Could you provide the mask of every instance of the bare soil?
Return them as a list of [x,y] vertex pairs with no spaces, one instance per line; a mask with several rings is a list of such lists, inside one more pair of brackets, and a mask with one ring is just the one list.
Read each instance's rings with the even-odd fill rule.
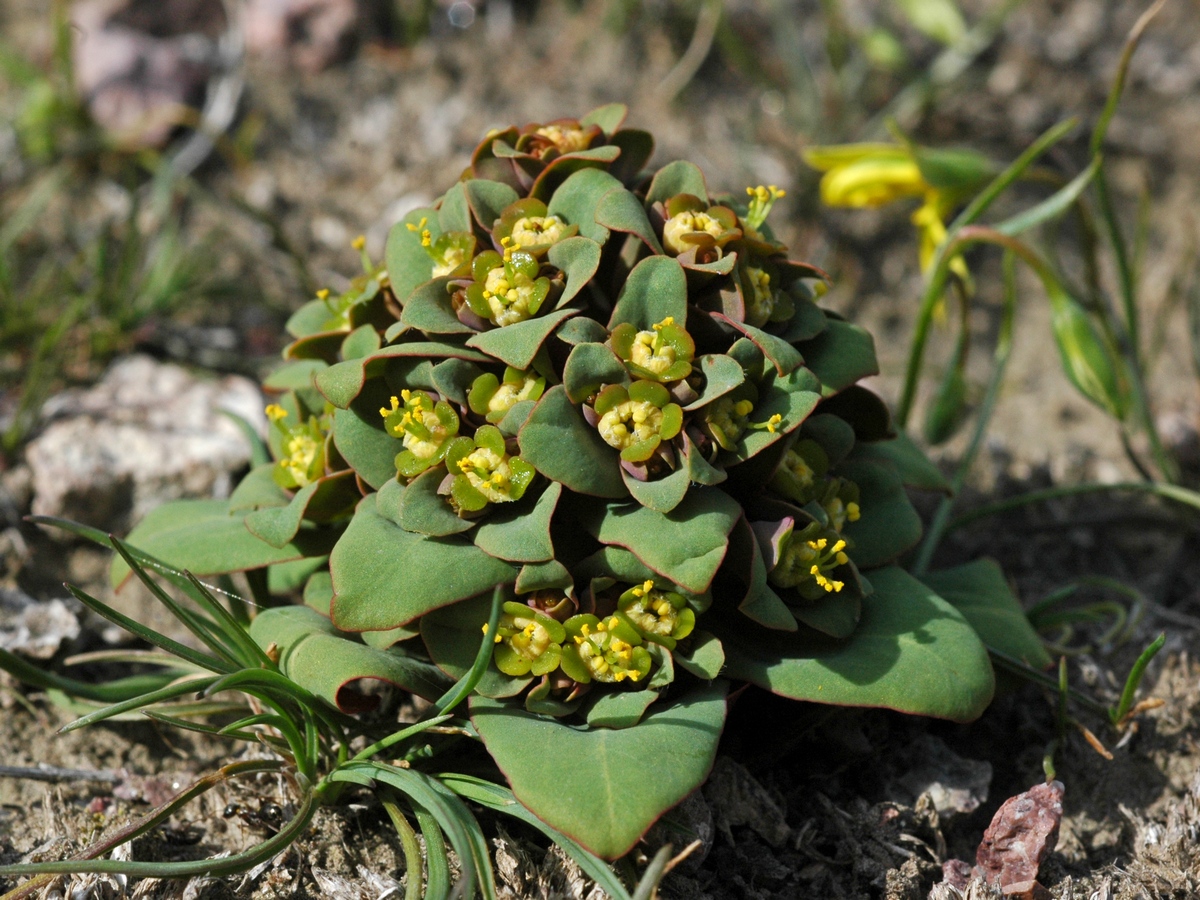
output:
[[[378,257],[389,224],[457,178],[476,139],[492,126],[575,115],[613,99],[630,104],[630,122],[659,137],[657,160],[690,157],[720,190],[773,182],[790,189],[772,219],[798,256],[825,266],[837,280],[827,302],[873,329],[884,369],[874,388],[894,401],[920,284],[904,210],[829,213],[815,206],[814,177],[799,160],[804,143],[857,138],[856,124],[879,103],[849,112],[832,103],[819,129],[802,133],[793,107],[780,102],[779,60],[764,36],[774,23],[766,4],[730,4],[733,31],[762,61],[761,69],[734,68],[728,52],[713,52],[677,100],[658,88],[687,46],[693,19],[672,9],[647,3],[624,34],[598,25],[617,5],[595,2],[516,7],[510,31],[485,20],[462,32],[445,25],[415,47],[398,47],[367,28],[351,59],[316,76],[250,64],[245,119],[259,130],[250,156],[211,160],[197,176],[218,198],[236,198],[281,223],[283,237],[308,266],[306,281],[261,222],[208,204],[190,212],[197,235],[219,224],[242,249],[221,260],[230,278],[259,286],[262,301],[194,310],[143,332],[143,347],[195,361],[207,335],[232,328],[239,345],[205,363],[261,371],[277,349],[282,317],[321,284],[335,285],[357,265],[348,243],[360,231]],[[1044,779],[1042,753],[1057,731],[1053,697],[1031,685],[1012,681],[981,720],[966,727],[876,711],[829,710],[746,691],[734,703],[714,779],[673,816],[709,841],[667,877],[660,893],[671,898],[924,898],[949,857],[971,860],[984,827],[1002,800]],[[1067,786],[1062,834],[1040,877],[1055,898],[1182,898],[1200,895],[1200,560],[1195,521],[1161,505],[1115,496],[1042,505],[986,520],[951,534],[936,562],[950,564],[988,554],[1000,560],[1028,605],[1077,578],[1098,575],[1119,579],[1146,597],[1134,637],[1117,647],[1099,644],[1100,627],[1075,635],[1072,684],[1111,703],[1140,648],[1165,629],[1168,645],[1150,667],[1142,693],[1164,701],[1122,739],[1098,719],[1080,716],[1113,753],[1106,760],[1072,729],[1057,759],[1057,777]],[[1200,409],[1181,312],[1168,301],[1170,280],[1196,238],[1200,109],[1200,22],[1190,4],[1174,0],[1150,29],[1109,140],[1114,185],[1129,210],[1146,188],[1154,209],[1143,265],[1147,318],[1155,335],[1154,396],[1186,456]],[[54,784],[0,777],[0,862],[65,856],[150,807],[137,799],[213,769],[229,758],[229,746],[140,722],[55,734],[72,716],[8,681],[0,681],[0,764],[129,773],[119,799],[112,783],[75,778]],[[1101,107],[1119,48],[1141,4],[1077,0],[1020,6],[990,48],[909,125],[927,143],[967,143],[1009,160],[1049,124],[1072,114],[1091,124]],[[1022,302],[1012,373],[966,506],[1054,483],[1128,478],[1132,472],[1106,419],[1073,393],[1057,369],[1045,305],[1032,284]],[[180,885],[71,880],[57,896],[378,897],[403,882],[403,864],[379,805],[365,793],[321,814],[300,844],[251,877]],[[132,849],[137,859],[199,858],[259,841],[289,808],[285,785],[265,779],[215,791]],[[484,816],[506,897],[589,897],[577,871],[531,833]],[[21,528],[6,537],[7,579],[37,597],[61,596],[64,578],[104,596],[102,557]],[[907,785],[931,737],[955,757],[992,765],[988,795],[973,813],[942,814]],[[0,23],[29,47],[46,46],[40,4],[24,2],[0,12]],[[995,321],[995,261],[981,260],[978,362],[985,362]],[[824,59],[818,5],[801,2],[787,13],[810,60]],[[1087,151],[1085,129],[1063,145],[1054,161],[1073,175]],[[136,615],[152,615],[143,596],[117,599]],[[934,48],[912,38],[915,59],[929,61]],[[651,854],[670,832],[655,831],[643,850]],[[950,465],[962,444],[937,451]],[[899,84],[883,82],[874,91],[886,98]]]

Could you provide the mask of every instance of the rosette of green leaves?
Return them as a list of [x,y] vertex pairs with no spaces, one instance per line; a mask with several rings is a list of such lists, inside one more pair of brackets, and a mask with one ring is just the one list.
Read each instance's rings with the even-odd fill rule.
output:
[[[723,722],[726,679],[749,681],[783,695],[814,702],[886,707],[963,721],[981,713],[994,683],[984,643],[1003,648],[1029,632],[1017,602],[989,569],[942,582],[916,580],[895,563],[920,538],[921,524],[906,491],[946,488],[937,470],[892,424],[883,402],[856,383],[878,371],[870,334],[816,305],[813,267],[789,259],[764,222],[767,202],[753,189],[749,205],[714,200],[696,166],[680,161],[641,176],[649,141],[620,128],[621,111],[608,106],[577,122],[495,132],[475,153],[471,173],[429,208],[412,211],[389,235],[386,263],[332,320],[317,308],[295,319],[288,363],[269,382],[294,424],[327,415],[324,473],[308,486],[284,489],[272,479],[268,452],[228,502],[169,505],[146,519],[129,539],[179,567],[205,573],[247,570],[262,594],[296,592],[340,629],[397,658],[423,661],[457,678],[476,657],[495,585],[509,592],[497,644],[471,705],[475,729],[522,804],[602,856],[623,854],[663,811],[695,789],[709,771]],[[491,275],[528,288],[524,319],[494,323],[481,305]],[[471,248],[470,268],[440,273],[430,252],[446,234],[446,247]],[[685,253],[666,253],[666,221],[692,213]],[[746,279],[755,268],[769,275],[770,313]],[[668,760],[651,785],[629,758]],[[527,246],[512,237],[522,219],[542,219]],[[565,229],[543,248],[536,236],[551,217]],[[701,213],[717,222],[717,233],[695,226]],[[425,437],[403,420],[407,412],[431,433]],[[613,444],[615,419],[627,434]]]

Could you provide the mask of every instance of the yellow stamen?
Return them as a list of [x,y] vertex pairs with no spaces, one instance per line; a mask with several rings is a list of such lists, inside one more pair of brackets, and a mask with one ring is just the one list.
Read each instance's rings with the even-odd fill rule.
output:
[[360,234],[353,240],[351,245],[353,249],[360,251],[365,247],[366,241],[366,236]]
[[323,301],[328,299],[330,292],[328,288],[323,288],[318,290],[316,294],[317,298]]
[[265,409],[266,416],[273,422],[279,421],[287,416],[287,412],[279,404],[270,404]]

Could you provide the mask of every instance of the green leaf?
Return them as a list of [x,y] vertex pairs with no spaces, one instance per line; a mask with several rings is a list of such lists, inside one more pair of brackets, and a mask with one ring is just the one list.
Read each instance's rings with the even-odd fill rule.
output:
[[274,464],[270,463],[253,467],[230,495],[228,502],[230,513],[244,513],[259,509],[281,507],[288,505],[290,499],[286,491],[278,485],[273,476]]
[[[461,679],[471,668],[483,638],[482,627],[488,620],[492,601],[491,594],[486,594],[430,612],[420,619],[420,632],[430,656],[437,666],[455,680]],[[493,664],[484,672],[475,690],[485,697],[504,698],[516,695],[526,688],[533,679],[529,677],[514,677],[503,674]]]
[[579,316],[568,320],[560,327],[556,335],[558,339],[570,345],[576,345],[582,343],[604,343],[608,337],[608,330],[591,318]]
[[518,594],[524,594],[543,589],[555,589],[564,590],[573,585],[574,581],[573,577],[563,564],[554,559],[543,563],[526,564],[521,568],[516,581],[515,588]]
[[690,411],[700,408],[734,389],[745,380],[745,373],[741,365],[734,359],[724,354],[709,353],[701,356],[696,359],[704,378],[704,385],[697,399],[683,408]]
[[[766,568],[755,537],[746,519],[742,517],[730,533],[728,561],[721,575],[729,592],[735,597],[741,594],[738,609],[740,613],[758,624],[771,629],[790,632],[797,632],[797,622],[791,611],[768,584]],[[737,578],[737,582],[729,583],[730,577]]]
[[379,650],[339,635],[328,619],[308,607],[292,606],[262,610],[251,623],[250,635],[264,649],[273,644],[279,649],[279,670],[288,678],[343,712],[358,713],[376,707],[379,697],[365,694],[356,686],[364,680],[384,681],[429,700],[436,699],[450,687],[450,681],[435,666],[398,653]]
[[621,129],[610,136],[610,143],[619,147],[622,154],[608,167],[608,171],[627,185],[633,186],[647,163],[653,155],[655,143],[651,133],[638,129]]
[[321,371],[315,379],[316,386],[323,396],[336,407],[344,409],[359,395],[368,379],[383,372],[390,361],[420,358],[427,360],[439,358],[456,358],[481,363],[491,362],[484,354],[459,346],[437,342],[413,341],[405,343],[388,345],[366,358],[344,361]]
[[580,125],[586,128],[592,125],[597,125],[607,136],[611,136],[621,125],[628,113],[628,108],[624,103],[614,102],[593,109],[580,120]]
[[650,223],[641,201],[632,192],[622,188],[617,188],[610,191],[602,198],[595,211],[596,222],[612,230],[637,235],[656,255],[664,252],[661,244]]
[[556,310],[536,318],[480,333],[467,341],[467,346],[475,348],[519,370],[528,369],[547,338],[563,321],[577,314],[578,310],[568,308]]
[[905,486],[911,488],[949,493],[951,489],[950,483],[932,461],[905,433],[899,432],[895,438],[881,441],[861,442],[855,448],[855,459],[866,461],[885,461],[893,465]]
[[687,280],[682,268],[675,259],[664,256],[650,256],[638,263],[630,273],[622,288],[608,325],[610,330],[627,321],[640,330],[650,331],[652,326],[671,316],[680,326],[687,321]]
[[451,231],[472,232],[472,224],[465,183],[460,181],[451,188],[443,195],[437,216],[439,224],[443,233]]
[[380,348],[380,337],[378,332],[372,324],[363,324],[349,333],[342,342],[340,353],[342,359],[352,359],[362,357],[374,352]]
[[[126,543],[177,568],[204,575],[242,571],[328,552],[334,534],[326,530],[305,529],[281,548],[273,547],[248,532],[242,516],[230,513],[228,500],[179,500],[167,503],[150,511],[126,538]],[[110,572],[111,583],[115,587],[121,584],[129,574],[129,567],[118,557],[113,560]]]
[[341,515],[349,514],[361,496],[352,471],[345,470],[333,475],[323,477],[298,490],[286,507],[270,507],[251,512],[245,517],[245,525],[250,532],[275,548],[281,548],[294,539],[305,519],[316,522],[328,522]]
[[728,535],[741,515],[741,505],[717,488],[694,488],[671,513],[663,514],[639,505],[612,503],[583,510],[580,522],[590,534],[602,543],[625,547],[645,564],[690,592],[700,594],[707,590],[728,549]]
[[519,442],[522,457],[532,464],[541,474],[575,492],[609,498],[627,496],[627,491],[619,473],[619,463],[616,451],[605,443],[595,428],[589,425],[577,407],[572,404],[562,386],[556,386],[545,393],[520,431]]
[[490,590],[497,584],[514,580],[516,569],[484,553],[459,537],[433,538],[408,532],[377,513],[374,494],[364,498],[345,533],[334,548],[329,562],[336,594],[332,606],[333,621],[339,628],[349,631],[385,630],[403,625],[429,611]]
[[690,194],[708,202],[707,186],[702,171],[691,162],[680,160],[669,163],[659,169],[652,181],[646,197],[647,206],[657,202],[663,202],[679,194]]
[[492,231],[496,221],[501,215],[504,209],[519,199],[517,192],[507,184],[484,179],[474,178],[465,182],[465,188],[468,201],[477,221],[486,231]]
[[842,533],[853,543],[849,555],[859,569],[870,569],[892,561],[919,541],[923,531],[920,517],[907,497],[901,479],[893,467],[884,464],[857,460],[853,456],[838,468],[837,473],[855,482],[859,486],[861,515],[857,522],[846,522]]
[[587,170],[603,171],[620,156],[621,151],[619,147],[612,145],[603,145],[584,150],[571,152],[557,158],[550,162],[536,178],[530,190],[530,196],[544,201],[552,196],[552,192],[567,178],[580,171]]
[[599,390],[602,385],[613,384],[630,385],[629,374],[623,362],[606,344],[586,342],[575,345],[568,357],[563,372],[563,385],[572,403],[580,404]]
[[[438,777],[445,785],[468,800],[496,811],[505,813],[538,829],[577,863],[587,876],[593,879],[612,900],[631,900],[630,896],[622,883],[610,867],[563,834],[548,826],[521,805],[508,789],[472,776],[455,773],[441,773]],[[645,899],[639,894],[639,900]]]
[[686,495],[691,482],[690,471],[687,467],[682,466],[662,477],[646,481],[641,481],[633,477],[625,470],[621,468],[621,474],[627,488],[636,501],[643,506],[661,513],[669,513],[679,505]]
[[863,328],[837,319],[829,319],[827,327],[813,339],[802,343],[799,348],[804,357],[805,365],[817,375],[822,384],[822,395],[828,397],[866,377],[879,373],[872,335]]
[[586,716],[587,725],[592,728],[624,729],[634,726],[639,722],[646,711],[660,696],[656,691],[643,690],[601,694],[589,707]]
[[692,635],[685,645],[678,645],[673,652],[674,663],[697,677],[711,681],[720,675],[725,663],[725,655],[721,641],[709,632],[701,631]]
[[316,374],[329,366],[324,361],[315,359],[304,359],[288,362],[276,369],[263,380],[263,388],[268,391],[279,392],[290,390],[299,390],[311,388],[315,385],[313,380]]
[[921,581],[956,608],[974,629],[987,647],[996,649],[1035,668],[1044,669],[1053,663],[1037,633],[1030,624],[1017,598],[1013,593],[1001,568],[994,560],[985,558],[949,569],[926,574]]
[[332,434],[337,450],[360,478],[373,488],[377,489],[396,475],[395,457],[403,448],[403,443],[386,432],[380,409],[388,406],[391,393],[383,379],[373,379],[346,409],[334,409]]
[[796,348],[781,338],[719,313],[709,313],[713,318],[726,324],[745,335],[771,362],[779,375],[788,374],[805,362],[804,358]]
[[314,572],[327,566],[327,557],[307,557],[302,559],[272,565],[267,568],[267,589],[271,596],[286,596],[298,591],[304,586]]
[[594,240],[579,235],[559,241],[550,247],[547,257],[550,264],[561,270],[565,276],[565,284],[564,289],[556,304],[557,309],[566,306],[588,283],[596,273],[601,257],[601,246]]
[[548,204],[548,214],[558,216],[569,224],[579,225],[579,234],[602,245],[608,239],[609,230],[595,221],[595,210],[601,199],[607,192],[622,185],[617,179],[601,169],[585,168],[569,176],[555,191]]
[[475,529],[474,544],[492,557],[518,563],[537,563],[551,561],[555,555],[550,535],[551,520],[563,488],[559,483],[552,483],[536,499],[530,494],[515,503],[494,507],[489,516]]
[[438,489],[447,474],[445,468],[439,465],[425,471],[405,487],[393,478],[383,485],[377,494],[376,507],[378,513],[408,531],[435,537],[443,537],[464,532],[474,527],[475,522],[459,517],[450,506],[445,496],[438,494]]
[[808,631],[793,635],[748,629],[740,623],[718,629],[727,657],[726,674],[790,698],[842,706],[886,707],[903,712],[965,722],[978,718],[993,697],[994,678],[987,651],[968,622],[954,607],[900,568],[891,567],[870,573],[874,592],[863,600],[863,614],[858,628],[849,641],[836,641]]
[[798,623],[835,638],[845,638],[853,634],[861,615],[861,605],[859,597],[849,589],[842,592],[828,594],[814,601],[809,601],[801,598],[788,607]]
[[508,779],[518,800],[546,823],[563,832],[602,858],[616,858],[627,852],[662,813],[682,800],[708,777],[725,717],[725,686],[719,684],[690,694],[671,706],[646,715],[637,727],[625,729],[577,729],[488,698],[471,698],[471,717],[490,754]]
[[426,282],[413,291],[404,306],[400,321],[421,331],[432,334],[475,334],[474,330],[459,319],[455,313],[451,301],[451,296],[446,289],[451,280],[446,277],[440,277]]
[[739,437],[733,454],[721,454],[723,458],[733,456],[740,460],[748,459],[799,427],[816,407],[820,399],[818,392],[819,384],[811,371],[803,367],[795,369],[781,377],[772,372],[760,385],[760,399],[753,409],[754,422],[767,422],[775,415],[781,415],[781,420],[774,431],[763,428],[746,430]]
[[408,212],[401,221],[392,226],[386,243],[385,256],[391,288],[402,305],[413,291],[432,277],[433,261],[422,245],[420,228],[414,231],[407,227],[411,224],[416,228],[423,218],[434,240],[443,232],[437,220],[437,212],[426,207]]

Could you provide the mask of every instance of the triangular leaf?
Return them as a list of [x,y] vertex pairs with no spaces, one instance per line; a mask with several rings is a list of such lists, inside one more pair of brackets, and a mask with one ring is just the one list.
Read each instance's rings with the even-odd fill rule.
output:
[[986,645],[1037,668],[1046,668],[1053,662],[1036,631],[1032,628],[1017,598],[1013,593],[1001,568],[994,560],[985,558],[952,568],[924,575],[920,580],[959,610]]
[[364,498],[350,524],[331,554],[330,565],[335,592],[332,608],[333,622],[346,631],[380,631],[405,624],[429,611],[490,590],[497,584],[514,580],[516,569],[491,557],[460,537],[432,538],[408,532],[377,513],[374,494]]
[[836,641],[807,630],[795,635],[749,629],[742,623],[716,630],[726,651],[726,674],[758,685],[786,697],[834,705],[880,707],[963,722],[978,718],[991,700],[995,680],[986,650],[971,626],[955,608],[903,570],[892,567],[870,573],[874,592],[865,598],[859,627],[848,641]]
[[[471,698],[471,717],[490,754],[508,779],[518,800],[543,820],[603,858],[616,858],[627,852],[662,813],[678,803],[702,783],[710,772],[725,717],[725,687],[719,684],[688,695],[670,706],[647,714],[636,727],[620,730],[601,728],[579,729],[484,697]],[[647,775],[648,760],[654,763],[653,777]]]
[[560,309],[535,318],[478,334],[467,341],[467,346],[475,348],[519,370],[528,369],[546,339],[562,321],[579,313],[574,309]]

